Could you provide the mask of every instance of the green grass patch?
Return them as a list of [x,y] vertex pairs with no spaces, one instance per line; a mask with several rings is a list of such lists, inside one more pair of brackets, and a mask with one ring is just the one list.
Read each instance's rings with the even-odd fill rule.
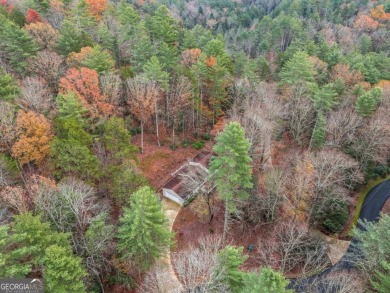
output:
[[390,178],[390,176],[387,176],[383,178],[379,178],[375,180],[370,180],[363,189],[360,193],[354,215],[353,220],[350,226],[349,231],[351,232],[353,228],[357,225],[361,209],[364,201],[370,190],[377,185],[386,180]]

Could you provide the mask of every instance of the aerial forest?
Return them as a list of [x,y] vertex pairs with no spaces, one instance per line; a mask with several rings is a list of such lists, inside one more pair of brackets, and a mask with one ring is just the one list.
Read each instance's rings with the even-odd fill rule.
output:
[[[390,293],[390,191],[383,191],[390,172],[390,0],[14,0],[0,0],[0,278],[36,278],[44,280],[45,293],[335,293]],[[378,203],[374,222],[363,216],[368,205]]]

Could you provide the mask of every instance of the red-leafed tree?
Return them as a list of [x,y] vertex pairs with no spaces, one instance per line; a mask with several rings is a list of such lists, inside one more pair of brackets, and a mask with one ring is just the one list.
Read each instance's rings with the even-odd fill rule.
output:
[[41,18],[38,13],[38,12],[33,9],[29,8],[26,15],[26,23],[34,23],[41,22]]
[[71,68],[69,69],[63,78],[60,79],[59,89],[61,93],[65,93],[71,91],[78,95],[86,108],[90,111],[90,116],[95,117],[101,115],[107,116],[111,114],[113,110],[113,106],[108,103],[108,97],[102,94],[101,90],[99,86],[99,78],[98,73],[94,70],[84,67],[79,68],[81,69]]

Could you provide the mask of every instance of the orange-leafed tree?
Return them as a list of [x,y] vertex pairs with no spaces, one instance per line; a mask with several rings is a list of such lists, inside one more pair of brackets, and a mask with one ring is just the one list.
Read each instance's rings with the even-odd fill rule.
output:
[[207,67],[213,67],[217,65],[217,59],[213,56],[211,56],[206,59],[206,63]]
[[12,148],[12,155],[20,162],[21,166],[31,162],[38,164],[49,154],[50,148],[50,143],[53,137],[51,124],[49,122],[43,115],[35,113],[31,111],[27,112],[19,110],[16,123],[18,139]]
[[380,80],[377,84],[376,86],[381,87],[382,89],[389,88],[390,90],[390,80]]
[[377,19],[383,21],[390,21],[390,13],[386,13],[383,3],[382,5],[378,5],[377,7],[371,9],[371,16],[375,19]]
[[100,20],[102,17],[105,11],[107,10],[108,6],[107,0],[86,0],[87,8],[88,12],[92,14],[97,20]]
[[108,97],[101,93],[101,90],[99,86],[99,78],[98,73],[94,70],[84,67],[79,68],[81,69],[71,68],[69,69],[63,78],[60,79],[59,89],[61,93],[65,93],[71,91],[78,95],[83,104],[89,111],[92,117],[96,117],[100,115],[106,116],[111,114],[113,110],[113,106],[108,103]]
[[26,19],[26,23],[34,23],[41,22],[41,18],[38,13],[38,12],[31,8],[27,10]]
[[354,28],[360,31],[364,31],[369,32],[373,31],[377,29],[380,23],[369,16],[364,14],[359,14],[354,24]]

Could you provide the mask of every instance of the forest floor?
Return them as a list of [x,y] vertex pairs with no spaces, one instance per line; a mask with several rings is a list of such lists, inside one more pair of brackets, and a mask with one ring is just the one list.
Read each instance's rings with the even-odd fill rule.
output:
[[[176,245],[171,254],[173,255],[178,252],[187,249],[190,245],[198,246],[198,240],[204,236],[213,235],[222,235],[223,231],[224,213],[224,206],[222,201],[215,199],[214,216],[213,220],[210,225],[207,219],[198,216],[198,214],[191,208],[191,204],[186,207],[182,207],[177,216],[172,229],[176,232]],[[230,225],[227,235],[227,244],[244,247],[244,253],[249,256],[242,268],[249,271],[253,270],[259,267],[259,261],[256,256],[255,252],[250,252],[248,249],[249,244],[253,244],[255,251],[257,246],[261,243],[261,239],[266,239],[271,231],[266,226],[252,227],[244,227],[237,222],[233,221]]]
[[390,214],[390,197],[385,203],[382,210],[382,213],[385,213]]
[[[139,167],[144,176],[148,179],[150,185],[154,187],[158,190],[170,178],[171,174],[179,168],[187,159],[195,157],[199,152],[211,149],[211,142],[206,143],[205,147],[200,150],[196,150],[190,146],[182,147],[180,141],[176,143],[180,146],[175,150],[173,150],[169,147],[170,141],[162,139],[160,148],[157,144],[157,140],[155,134],[144,134],[144,153],[137,154],[137,157],[140,163]],[[139,146],[141,145],[141,139],[140,135],[136,135],[132,137],[132,144]]]

